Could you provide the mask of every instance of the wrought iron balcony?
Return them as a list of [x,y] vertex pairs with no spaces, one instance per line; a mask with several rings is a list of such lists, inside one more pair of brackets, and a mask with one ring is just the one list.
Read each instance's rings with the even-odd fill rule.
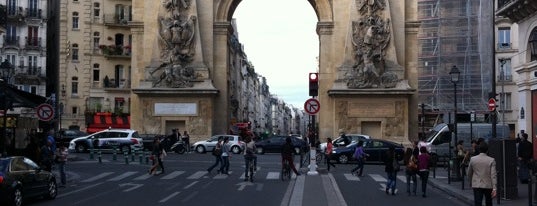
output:
[[507,43],[503,42],[505,43],[499,43],[497,44],[497,48],[501,50],[510,49],[511,49],[511,43]]
[[30,75],[40,76],[41,74],[41,67],[39,66],[20,66],[15,70],[15,74]]
[[108,26],[129,27],[128,22],[132,21],[132,17],[128,15],[110,14],[105,14],[104,17],[104,23],[107,27]]
[[42,19],[43,17],[42,13],[42,9],[38,9],[34,8],[30,9],[31,8],[26,8],[23,16],[28,17],[26,18]]
[[4,35],[4,47],[17,47],[21,46],[19,44],[20,37],[18,36],[10,36],[6,35],[5,37]]
[[40,37],[35,37],[31,38],[25,37],[25,41],[26,45],[25,44],[25,49],[34,50],[39,50],[43,47],[41,46],[42,38]]
[[498,0],[498,10],[496,11],[496,15],[506,17],[510,19],[515,23],[520,23],[518,22],[526,18],[534,15],[537,11],[537,1],[531,0]]

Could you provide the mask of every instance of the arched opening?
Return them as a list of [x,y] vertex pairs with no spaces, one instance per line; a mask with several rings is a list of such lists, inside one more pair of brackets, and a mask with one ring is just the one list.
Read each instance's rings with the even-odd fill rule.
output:
[[537,59],[537,28],[534,28],[532,31],[528,40],[528,44],[527,47],[529,50],[529,58],[527,58],[531,61],[536,61]]

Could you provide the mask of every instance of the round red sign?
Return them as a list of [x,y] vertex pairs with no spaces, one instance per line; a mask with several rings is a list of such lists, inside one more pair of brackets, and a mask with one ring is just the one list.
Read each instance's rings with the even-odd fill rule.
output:
[[496,108],[496,100],[494,98],[490,98],[488,102],[488,107],[489,111],[494,111]]

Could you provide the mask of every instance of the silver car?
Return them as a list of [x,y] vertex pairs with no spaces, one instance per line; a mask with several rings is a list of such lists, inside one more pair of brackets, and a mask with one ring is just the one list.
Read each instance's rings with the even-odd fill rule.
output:
[[196,152],[200,153],[204,153],[209,151],[213,151],[220,137],[223,139],[223,138],[227,137],[229,138],[229,142],[228,143],[231,149],[231,153],[238,154],[242,152],[245,146],[245,142],[241,141],[239,136],[235,135],[214,135],[207,140],[195,142],[192,147],[194,148]]

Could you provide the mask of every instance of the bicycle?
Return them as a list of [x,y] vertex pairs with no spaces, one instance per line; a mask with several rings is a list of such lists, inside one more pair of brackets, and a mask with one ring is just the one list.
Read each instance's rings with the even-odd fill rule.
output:
[[254,178],[255,170],[254,162],[254,158],[250,158],[248,166],[249,165],[247,176],[245,180],[252,182],[253,182]]
[[289,164],[290,164],[288,160],[284,159],[281,171],[281,180],[283,181],[292,179],[291,178],[291,168]]

